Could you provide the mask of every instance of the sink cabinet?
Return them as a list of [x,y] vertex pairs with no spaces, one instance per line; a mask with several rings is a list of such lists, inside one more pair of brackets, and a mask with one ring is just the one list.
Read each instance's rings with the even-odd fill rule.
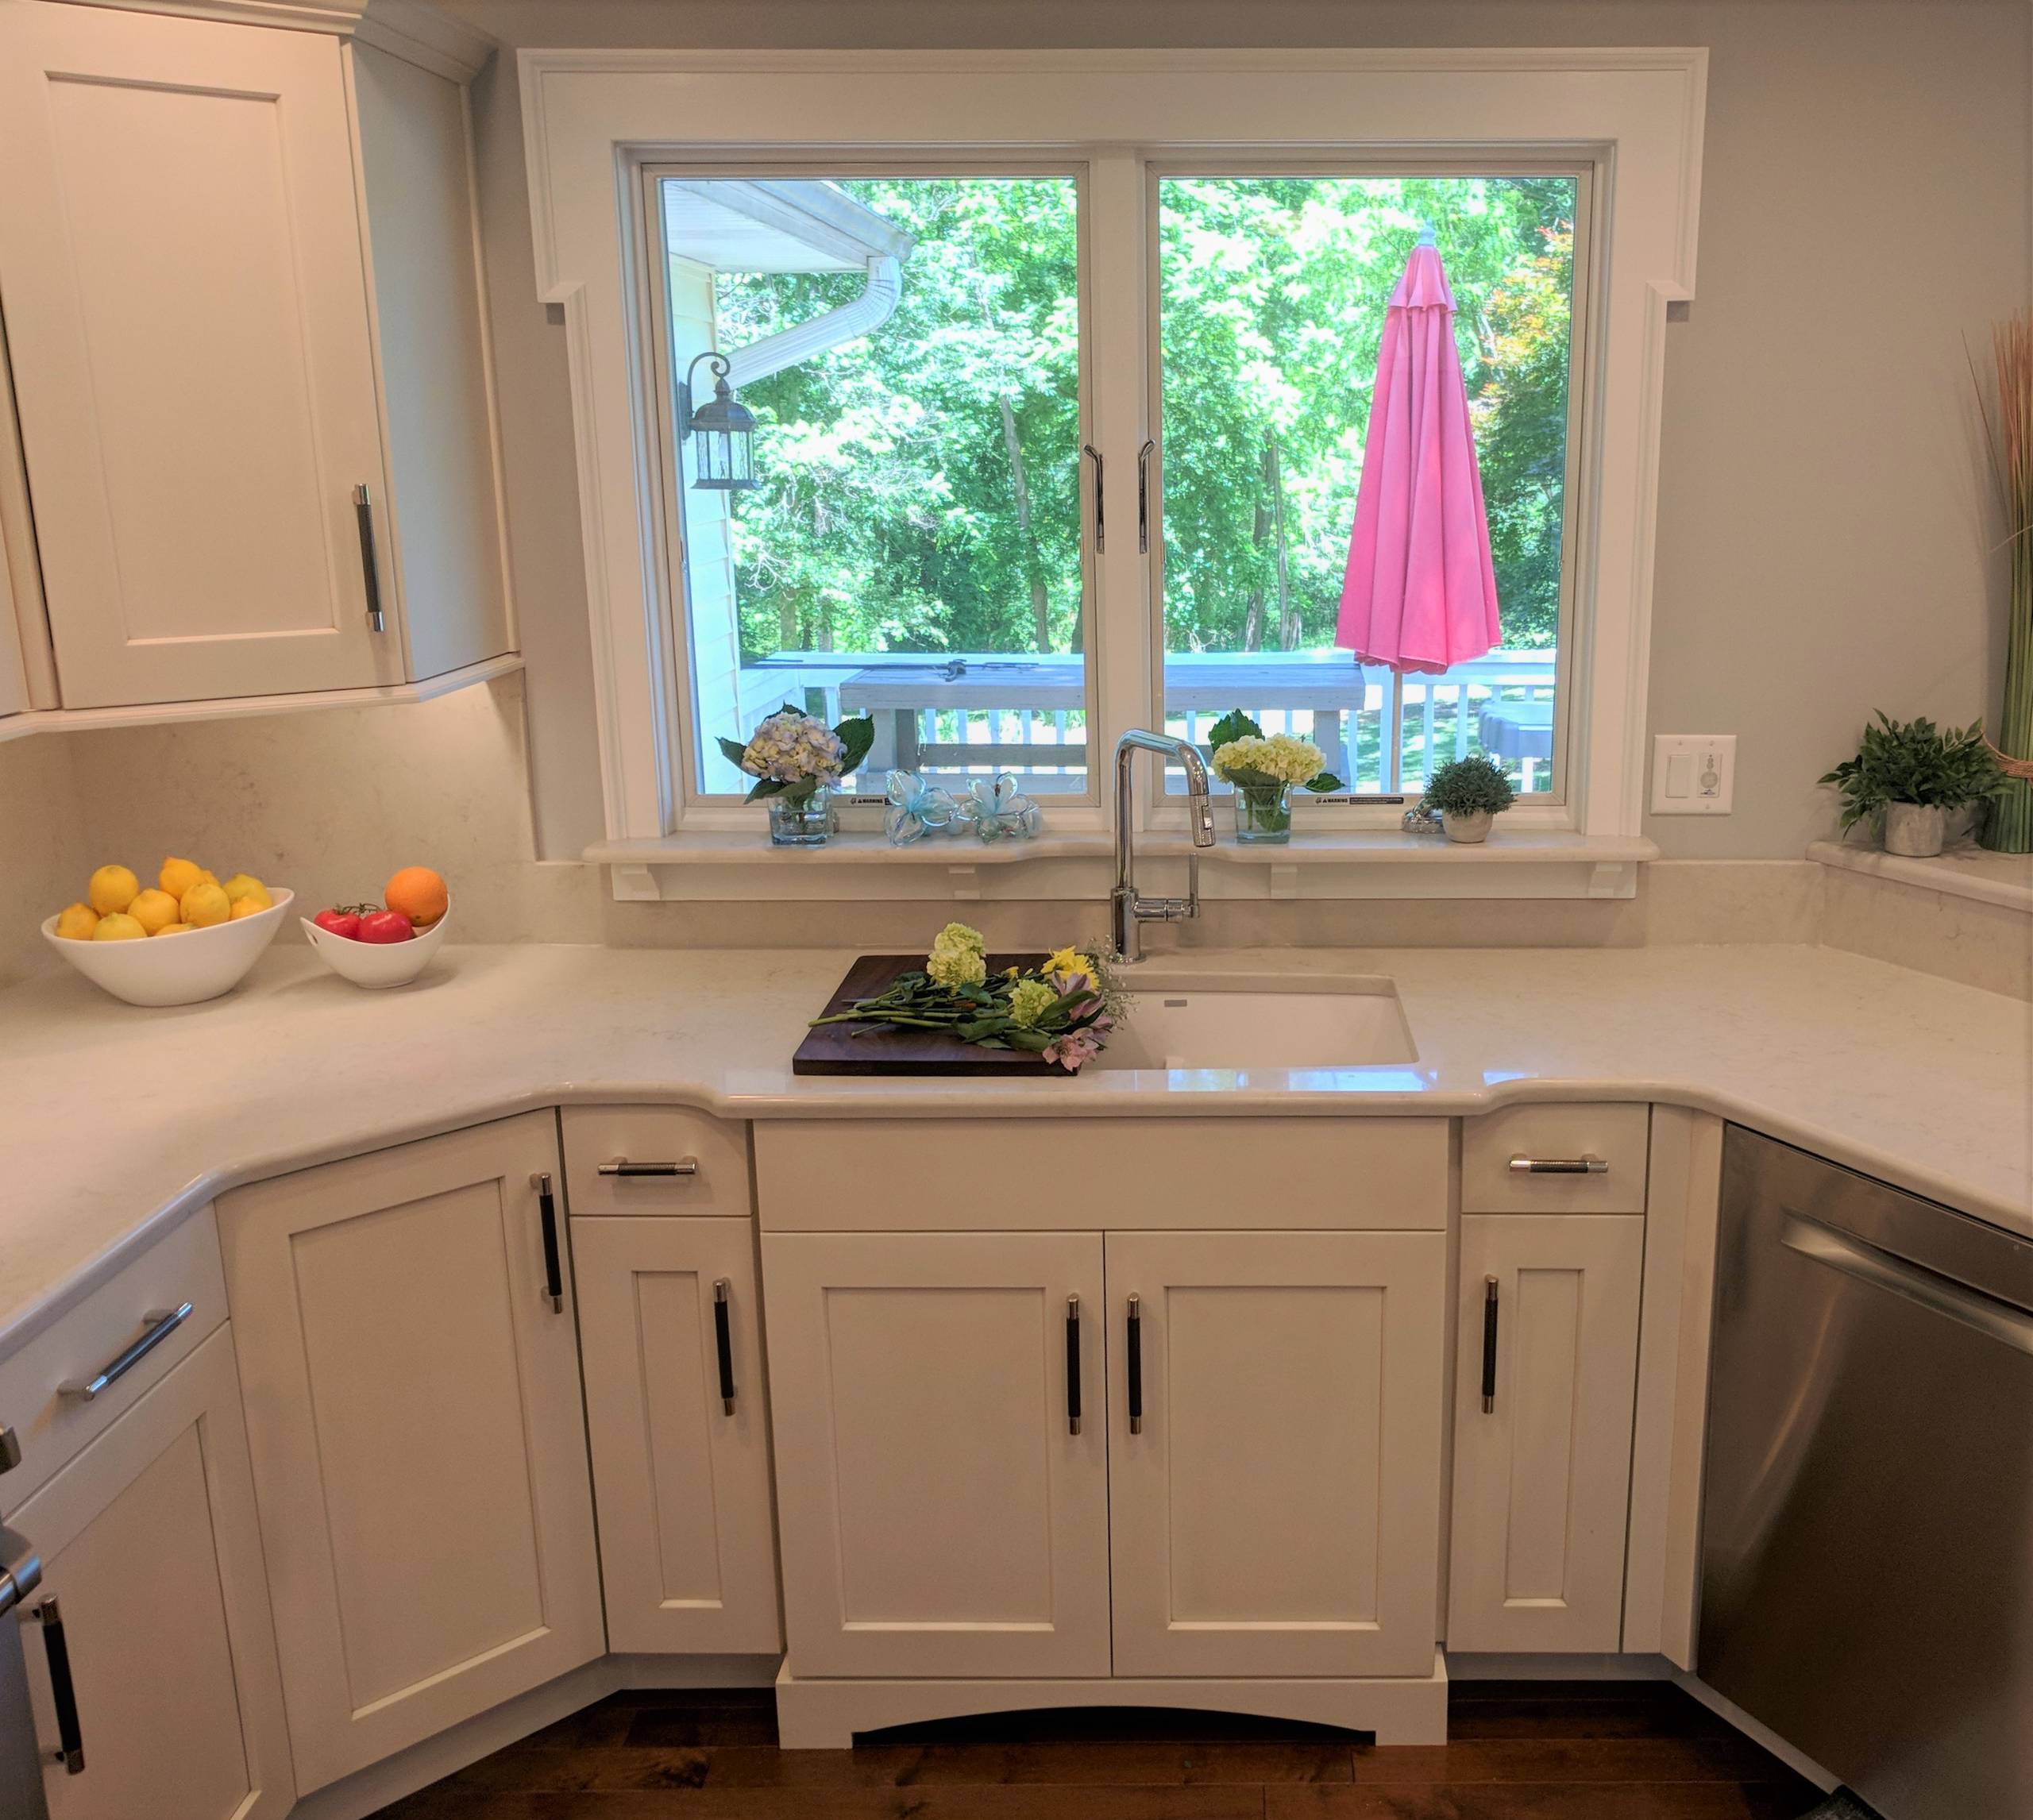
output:
[[[554,1114],[545,1110],[356,1158],[233,1191],[219,1201],[219,1219],[298,1784],[309,1792],[602,1655],[604,1647],[581,1375]],[[550,1178],[558,1243],[554,1300],[538,1178]]]
[[1616,1652],[1621,1641],[1645,1224],[1640,1215],[1467,1214],[1461,1220],[1448,1640],[1449,1650],[1528,1652]]
[[1127,1675],[1370,1676],[1428,1674],[1433,1664],[1440,1484],[1444,1244],[1435,1233],[1250,1232],[1109,1233],[1105,1247],[1111,1355],[1131,1345],[1126,1309],[1136,1296],[1142,1415],[1133,1429],[1123,1366],[1112,1360],[1108,1406],[1114,1672]]

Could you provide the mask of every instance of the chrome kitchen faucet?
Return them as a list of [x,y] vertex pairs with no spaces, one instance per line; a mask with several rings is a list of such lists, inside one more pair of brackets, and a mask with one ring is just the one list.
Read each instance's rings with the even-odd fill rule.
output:
[[1206,764],[1196,748],[1184,740],[1141,729],[1134,729],[1123,734],[1116,749],[1116,882],[1111,895],[1113,944],[1121,963],[1133,963],[1141,959],[1140,924],[1145,921],[1171,921],[1197,918],[1200,910],[1197,854],[1189,855],[1189,893],[1186,897],[1142,898],[1136,892],[1135,874],[1132,762],[1136,750],[1149,751],[1178,758],[1186,774],[1194,849],[1212,847],[1216,839]]

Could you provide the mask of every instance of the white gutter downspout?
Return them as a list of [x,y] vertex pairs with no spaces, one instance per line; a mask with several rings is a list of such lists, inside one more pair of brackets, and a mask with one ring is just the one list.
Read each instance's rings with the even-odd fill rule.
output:
[[862,294],[851,301],[809,321],[738,349],[721,351],[729,364],[728,384],[736,391],[842,344],[874,332],[889,319],[901,301],[902,268],[900,260],[889,255],[871,255],[867,260],[868,283]]

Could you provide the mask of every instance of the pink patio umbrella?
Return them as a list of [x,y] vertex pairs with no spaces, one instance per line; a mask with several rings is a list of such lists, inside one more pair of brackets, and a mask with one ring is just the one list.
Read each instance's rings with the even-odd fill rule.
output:
[[1500,641],[1499,607],[1483,499],[1463,376],[1453,334],[1454,301],[1429,228],[1414,249],[1387,305],[1336,642],[1365,661],[1402,672],[1437,673],[1487,653]]

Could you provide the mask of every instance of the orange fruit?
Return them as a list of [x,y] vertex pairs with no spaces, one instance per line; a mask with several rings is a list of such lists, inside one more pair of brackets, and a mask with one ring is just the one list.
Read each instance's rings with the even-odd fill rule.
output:
[[406,916],[415,927],[428,927],[442,918],[449,905],[449,893],[444,879],[434,871],[422,866],[407,866],[397,872],[388,880],[383,895],[386,907]]
[[243,897],[232,901],[229,920],[238,920],[260,913],[269,906],[253,897]]

